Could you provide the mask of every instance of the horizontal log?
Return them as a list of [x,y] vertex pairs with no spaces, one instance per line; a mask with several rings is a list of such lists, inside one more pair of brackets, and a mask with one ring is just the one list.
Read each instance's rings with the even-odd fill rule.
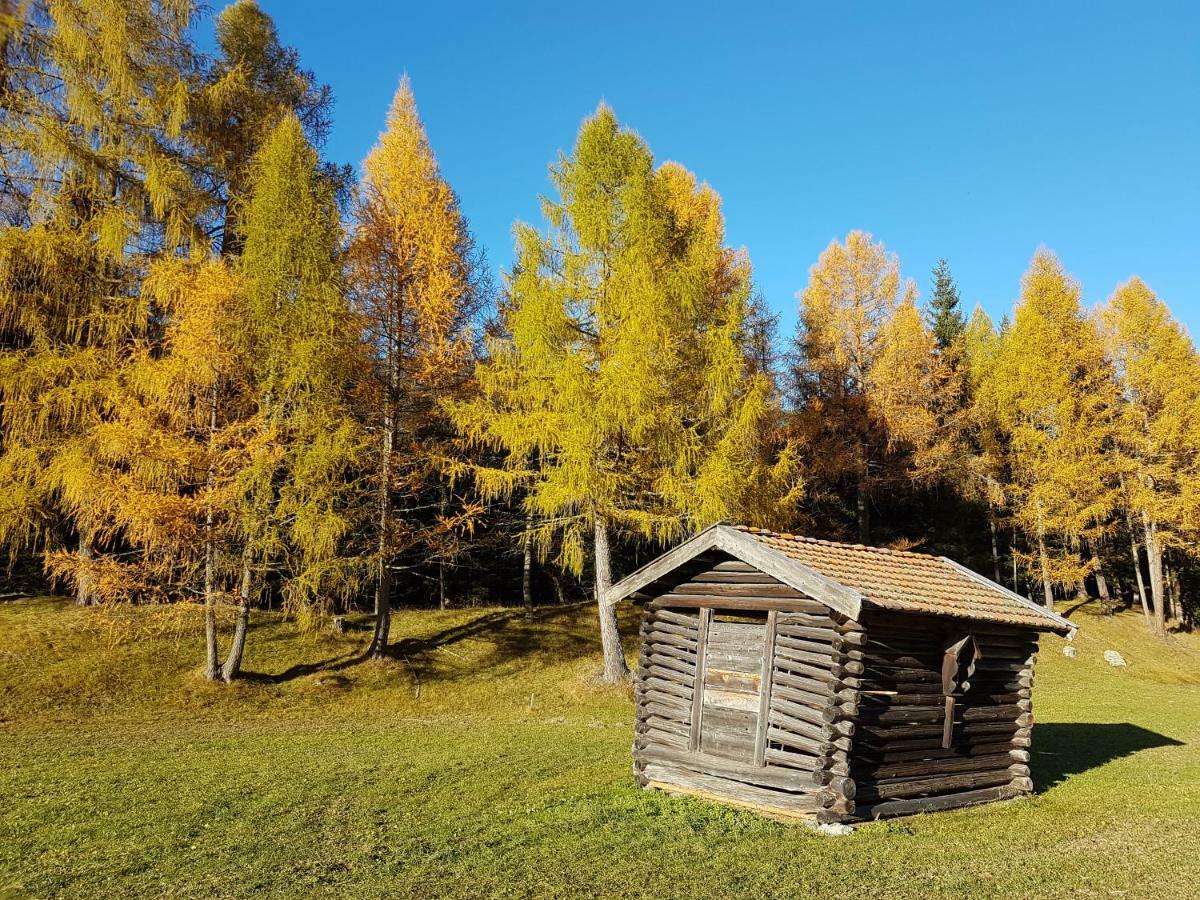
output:
[[1030,768],[1028,765],[1021,763],[1013,763],[1008,768],[1008,772],[1015,777],[1025,777],[1030,776],[1031,772]]
[[698,615],[682,613],[667,609],[654,609],[652,613],[653,620],[685,628],[691,632],[698,633],[699,623]]
[[657,666],[674,670],[685,676],[689,682],[694,678],[696,670],[695,661],[669,654],[653,652],[647,652],[642,659],[643,667]]
[[770,699],[770,710],[779,712],[784,715],[809,723],[819,728],[825,725],[824,706],[818,707],[794,702],[775,692]]
[[697,642],[672,633],[663,632],[656,629],[648,634],[643,642],[657,652],[667,652],[659,648],[672,648],[676,651],[676,655],[681,655],[685,658],[695,659],[697,652]]
[[706,799],[746,806],[753,809],[775,813],[801,814],[814,812],[821,807],[814,793],[791,793],[759,787],[720,777],[661,763],[651,763],[646,766],[643,774],[650,785],[668,791],[678,791],[692,794]]
[[647,637],[643,644],[646,652],[652,654],[659,654],[671,656],[694,666],[697,658],[697,649],[695,645],[688,646],[683,644],[656,642],[652,637]]
[[958,792],[935,797],[929,797],[907,800],[895,800],[866,805],[859,799],[856,811],[856,818],[868,820],[904,815],[941,811],[1018,797],[1023,792],[1009,785]]
[[768,766],[784,767],[813,773],[824,769],[826,761],[824,755],[802,751],[791,751],[768,747],[765,752],[765,759]]
[[692,706],[691,702],[683,702],[672,696],[660,693],[648,697],[643,704],[643,708],[647,716],[653,715],[666,719],[691,723]]
[[818,610],[811,612],[806,612],[795,610],[780,613],[776,625],[800,626],[832,629],[836,630],[837,626],[830,609],[822,604]]
[[784,659],[776,658],[773,678],[773,682],[793,686],[803,690],[811,689],[809,685],[833,685],[838,683],[842,680],[828,669],[814,666],[804,663]]
[[1012,777],[1005,769],[1000,771],[976,772],[961,775],[937,776],[885,783],[865,782],[859,785],[859,795],[865,803],[895,799],[908,799],[997,786],[1008,784]]
[[722,597],[710,594],[704,595],[681,594],[673,593],[661,595],[658,600],[664,606],[681,609],[700,608],[709,608],[736,613],[746,611],[787,611],[798,607],[806,609],[810,607],[806,601],[780,598],[768,598],[760,599],[733,597]]
[[[884,743],[911,738],[941,736],[942,728],[940,724],[924,725],[903,725],[875,726],[865,723],[858,730],[859,738],[866,743]],[[956,733],[963,735],[1003,734],[1010,735],[1014,733],[1016,727],[1015,723],[1003,722],[983,722],[981,723],[956,723],[955,728]]]
[[776,620],[776,636],[796,638],[816,641],[830,646],[835,639],[840,639],[847,644],[846,636],[841,635],[830,625],[820,626],[816,625],[790,624]]
[[651,716],[640,720],[636,726],[636,730],[640,733],[648,733],[652,731],[659,731],[681,736],[687,738],[690,734],[690,723],[657,716]]
[[950,748],[942,748],[940,739],[927,738],[915,741],[903,741],[873,746],[862,744],[856,745],[854,752],[856,768],[866,772],[883,765],[910,762],[937,761],[943,759],[955,759],[973,756],[998,755],[1011,752],[1011,743],[1007,741],[991,741],[989,736],[983,736],[977,739],[956,739]]
[[834,741],[797,733],[784,729],[768,724],[767,739],[783,746],[819,757],[825,756],[834,746]]
[[899,780],[948,774],[995,771],[1006,771],[1014,763],[1006,753],[937,759],[923,759],[904,762],[889,763],[875,766],[863,765],[854,768],[856,778],[867,781],[885,783],[891,780]]
[[1023,794],[1032,793],[1034,786],[1032,780],[1027,777],[1016,777],[1010,783],[1011,787]]
[[642,681],[649,687],[647,682],[652,678],[657,678],[668,681],[681,687],[687,692],[687,696],[691,695],[694,677],[692,673],[683,672],[677,669],[655,664],[649,664],[642,669],[640,673]]
[[698,633],[696,629],[674,624],[669,622],[656,620],[649,635],[650,640],[655,640],[657,635],[663,635],[673,637],[678,640],[672,641],[668,640],[667,643],[683,643],[693,644],[697,641]]
[[835,698],[834,686],[829,682],[821,682],[792,675],[777,670],[772,672],[772,693],[789,700],[817,708],[823,708]]
[[644,749],[642,756],[645,760],[670,764],[686,770],[708,774],[753,785],[791,792],[815,792],[820,785],[815,782],[811,772],[794,769],[772,768],[737,762],[701,752],[682,752],[669,748],[655,748]]
[[834,646],[835,639],[826,640],[815,638],[803,638],[779,633],[777,626],[776,633],[776,645],[796,650],[822,654],[832,656],[839,651]]
[[791,587],[776,581],[767,583],[753,584],[711,582],[699,583],[685,582],[674,587],[670,593],[674,595],[693,595],[722,598],[761,599],[783,599],[794,600],[804,604],[804,608],[811,608],[817,612],[822,606]]
[[777,639],[775,650],[775,657],[777,664],[782,661],[807,663],[828,669],[835,665],[835,659],[832,651],[828,649],[824,652],[814,652],[797,649],[790,646],[780,644]]
[[746,586],[770,585],[775,586],[782,585],[779,581],[771,576],[754,571],[746,572],[737,572],[706,570],[690,575],[686,580],[693,584],[723,584]]
[[812,722],[791,716],[774,708],[769,711],[768,718],[769,727],[803,737],[813,742],[823,742],[832,738],[834,734],[824,722]]
[[647,691],[656,691],[676,697],[689,702],[693,696],[693,690],[690,685],[682,684],[674,680],[651,675],[641,681]]

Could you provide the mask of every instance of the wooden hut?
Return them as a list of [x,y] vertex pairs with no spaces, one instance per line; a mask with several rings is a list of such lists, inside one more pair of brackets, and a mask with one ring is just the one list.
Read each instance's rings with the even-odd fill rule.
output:
[[611,603],[628,597],[644,606],[636,687],[635,774],[642,786],[696,795],[784,817],[828,822],[846,822],[964,806],[1029,794],[1033,667],[1040,632],[1074,635],[1069,621],[944,557],[837,543],[720,524],[707,529],[612,586]]

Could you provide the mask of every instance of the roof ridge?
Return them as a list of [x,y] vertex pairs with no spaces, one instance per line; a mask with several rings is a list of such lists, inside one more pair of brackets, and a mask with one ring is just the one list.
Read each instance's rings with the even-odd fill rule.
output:
[[852,550],[938,561],[942,561],[944,557],[934,554],[919,552],[900,550],[884,547],[878,547],[856,543],[842,542],[805,536],[742,525],[730,526],[753,536],[763,536],[790,541],[794,541]]

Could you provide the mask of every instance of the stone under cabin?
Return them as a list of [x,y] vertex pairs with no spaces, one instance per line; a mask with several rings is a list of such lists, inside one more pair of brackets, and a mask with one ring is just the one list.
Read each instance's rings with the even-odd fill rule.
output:
[[1030,771],[1033,671],[1039,636],[1046,631],[1073,638],[1073,623],[945,557],[838,543],[718,523],[645,565],[611,588],[610,601],[628,598],[643,607],[636,689],[635,775],[642,786],[707,798],[779,817],[821,823],[848,823],[1020,797],[1033,791]]

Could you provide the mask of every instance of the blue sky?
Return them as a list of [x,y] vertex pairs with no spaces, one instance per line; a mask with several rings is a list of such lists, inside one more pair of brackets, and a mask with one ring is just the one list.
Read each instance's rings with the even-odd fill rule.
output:
[[926,294],[937,257],[948,257],[968,308],[978,302],[995,317],[1012,308],[1025,267],[1038,245],[1051,247],[1082,282],[1087,302],[1099,302],[1133,272],[1145,278],[1195,334],[1200,333],[1200,4],[899,2],[787,3],[400,3],[357,0],[259,0],[303,59],[337,93],[336,124],[325,154],[336,161],[359,163],[376,138],[401,73],[409,73],[432,144],[494,269],[510,265],[512,225],[517,219],[540,222],[536,197],[549,190],[546,165],[571,145],[581,120],[603,99],[646,139],[658,158],[681,161],[722,194],[730,243],[749,248],[758,284],[790,334],[795,322],[795,293],[806,281],[808,268],[831,239],[856,228],[869,230],[900,256],[902,267]]

